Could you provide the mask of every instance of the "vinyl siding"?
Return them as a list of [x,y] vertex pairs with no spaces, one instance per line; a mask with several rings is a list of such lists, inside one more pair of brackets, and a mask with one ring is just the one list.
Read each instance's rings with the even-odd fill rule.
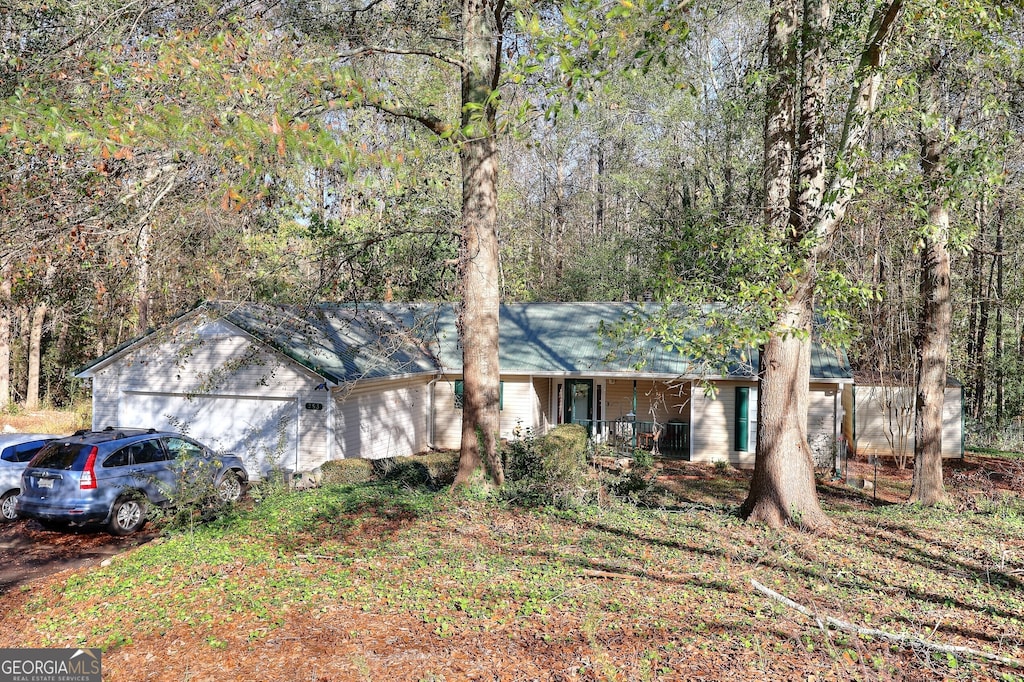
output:
[[[900,453],[900,443],[904,443],[906,456],[912,457],[915,445],[914,430],[914,411],[915,389],[911,387],[886,387],[867,385],[858,385],[855,392],[856,412],[855,431],[846,431],[847,439],[854,444],[857,455],[893,457]],[[945,391],[943,409],[942,454],[944,458],[960,458],[962,450],[961,387],[947,387]],[[850,386],[845,401],[853,402],[854,392]]]
[[[514,438],[517,430],[523,431],[529,427],[539,433],[543,425],[541,413],[542,400],[546,401],[547,397],[539,394],[533,381],[528,376],[506,376],[502,378],[503,384],[503,397],[500,418],[500,438],[509,439]],[[457,449],[461,446],[462,409],[455,407],[455,380],[461,380],[461,375],[450,375],[435,384],[434,405],[434,447],[442,449]]]
[[[691,428],[692,460],[707,463],[726,461],[738,466],[754,466],[756,445],[751,438],[747,452],[735,451],[734,430],[736,415],[736,386],[746,386],[753,390],[757,387],[755,382],[716,382],[717,393],[713,396],[707,394],[699,387],[692,391],[693,415]],[[835,387],[830,385],[819,385],[810,387],[808,407],[808,438],[813,449],[822,449],[822,455],[830,455],[834,433],[833,418],[835,407]],[[757,408],[751,393],[751,409]]]
[[119,390],[158,391],[169,393],[202,393],[226,395],[294,396],[301,391],[311,389],[321,380],[274,352],[252,343],[249,338],[221,321],[159,333],[148,343],[130,352],[99,372],[94,379],[94,386],[113,381]]
[[[200,320],[156,333],[145,343],[96,370],[93,377],[93,429],[100,429],[110,425],[183,430],[214,448],[234,451],[245,459],[256,475],[278,465],[288,470],[309,470],[330,458],[330,398],[328,392],[314,390],[321,379],[277,353],[255,343],[226,322]],[[322,404],[323,410],[305,410],[306,402]]]
[[[675,382],[657,382],[649,380],[636,380],[636,420],[663,423],[670,421],[689,421],[689,401],[691,388],[689,383],[679,384]],[[633,409],[634,384],[632,379],[622,379],[606,380],[604,388],[604,409],[602,413],[604,419],[613,420],[626,417]]]
[[691,459],[698,462],[713,463],[717,461],[725,461],[740,465],[754,465],[754,452],[739,453],[733,451],[733,426],[735,422],[735,386],[757,387],[755,383],[718,382],[716,395],[707,395],[704,390],[698,387],[692,391]]
[[359,387],[347,393],[339,393],[335,407],[335,457],[340,458],[354,458],[377,459],[417,454],[428,449],[429,379],[420,378],[393,382],[377,382]]

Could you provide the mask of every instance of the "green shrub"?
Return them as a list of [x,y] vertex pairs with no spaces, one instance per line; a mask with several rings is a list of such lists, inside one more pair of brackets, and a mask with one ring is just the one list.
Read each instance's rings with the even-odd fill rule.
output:
[[320,466],[323,477],[321,482],[325,485],[338,484],[360,484],[369,482],[375,478],[375,474],[372,460],[352,458],[329,461]]
[[438,489],[451,484],[454,480],[458,465],[458,452],[444,451],[406,457],[387,458],[374,460],[353,458],[329,461],[321,466],[323,484],[362,484],[374,481],[391,481],[410,486],[425,486]]
[[439,488],[451,485],[454,481],[458,470],[459,460],[459,453],[455,451],[439,451],[416,456],[412,458],[422,462],[427,469],[430,479],[431,485]]
[[503,493],[507,498],[523,504],[569,507],[583,503],[595,492],[596,486],[586,463],[587,433],[583,426],[570,424],[558,426],[543,437],[535,438],[529,431],[524,438],[507,444],[503,449],[503,461],[507,480]]
[[640,448],[636,448],[633,452],[633,468],[644,471],[652,469],[654,465],[654,456],[651,451]]

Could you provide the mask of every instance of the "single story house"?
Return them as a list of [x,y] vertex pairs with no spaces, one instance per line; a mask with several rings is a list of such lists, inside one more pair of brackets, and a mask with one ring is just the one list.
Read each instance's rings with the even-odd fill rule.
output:
[[[843,433],[851,450],[851,454],[892,458],[913,458],[915,443],[914,428],[916,389],[905,376],[894,374],[884,376],[877,372],[857,371],[854,375],[854,382],[844,387],[842,399],[844,410]],[[950,377],[945,388],[942,416],[942,458],[962,458],[964,454],[964,418],[962,385]]]
[[[115,425],[176,429],[221,450],[243,455],[254,472],[279,467],[289,471],[308,471],[328,460],[342,458],[382,458],[459,447],[461,434],[461,357],[454,306],[447,304],[324,304],[308,307],[216,301],[203,303],[155,332],[125,344],[81,369],[76,376],[93,381],[93,428]],[[732,352],[719,374],[700,373],[688,358],[651,344],[640,368],[629,354],[617,353],[599,327],[617,322],[639,304],[623,303],[529,303],[502,305],[500,310],[501,438],[515,438],[529,431],[539,435],[561,422],[584,423],[595,440],[617,448],[646,447],[695,461],[753,465],[757,416],[756,352]],[[843,393],[852,383],[852,374],[844,353],[813,343],[808,426],[810,442],[825,466],[830,463],[844,420]]]

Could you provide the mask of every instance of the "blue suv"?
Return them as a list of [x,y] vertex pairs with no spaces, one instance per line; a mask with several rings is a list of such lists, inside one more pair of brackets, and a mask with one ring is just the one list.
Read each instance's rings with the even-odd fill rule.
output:
[[185,486],[212,486],[210,493],[226,503],[241,499],[249,477],[240,458],[234,455],[218,455],[205,446],[178,433],[108,427],[102,431],[83,431],[51,441],[32,458],[23,474],[16,510],[19,515],[36,519],[48,527],[97,523],[105,525],[112,534],[125,535],[139,530],[146,523],[147,504],[170,506]]

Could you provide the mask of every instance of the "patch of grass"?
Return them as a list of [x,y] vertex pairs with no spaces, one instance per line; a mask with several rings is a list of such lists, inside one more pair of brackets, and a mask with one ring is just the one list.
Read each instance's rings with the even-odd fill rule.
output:
[[0,431],[6,429],[21,433],[48,433],[62,435],[70,434],[80,429],[90,428],[92,417],[92,407],[90,401],[81,401],[69,409],[57,410],[40,408],[36,410],[29,411],[14,403],[9,404],[6,408],[0,411]]
[[[751,589],[751,577],[815,611],[872,627],[1021,658],[1024,649],[1024,522],[1020,517],[899,505],[871,505],[823,486],[823,502],[838,526],[833,534],[820,536],[747,525],[717,495],[745,490],[745,477],[730,472],[723,479],[709,467],[677,488],[673,504],[650,509],[612,500],[602,505],[517,509],[499,498],[469,499],[395,481],[326,486],[307,492],[274,491],[253,508],[118,557],[112,565],[36,583],[5,605],[9,617],[25,626],[0,634],[0,646],[107,646],[104,668],[129,679],[129,663],[180,639],[195,650],[190,670],[211,673],[229,657],[262,660],[285,651],[301,657],[291,639],[316,641],[356,668],[337,671],[330,679],[377,678],[386,673],[398,679],[463,679],[469,674],[459,661],[478,660],[507,679],[539,677],[544,670],[570,670],[584,679],[685,679],[698,677],[796,679],[826,671],[841,679],[992,679],[1020,672],[960,657],[933,656],[850,635],[824,632],[815,622]],[[264,679],[287,678],[286,666]]]

